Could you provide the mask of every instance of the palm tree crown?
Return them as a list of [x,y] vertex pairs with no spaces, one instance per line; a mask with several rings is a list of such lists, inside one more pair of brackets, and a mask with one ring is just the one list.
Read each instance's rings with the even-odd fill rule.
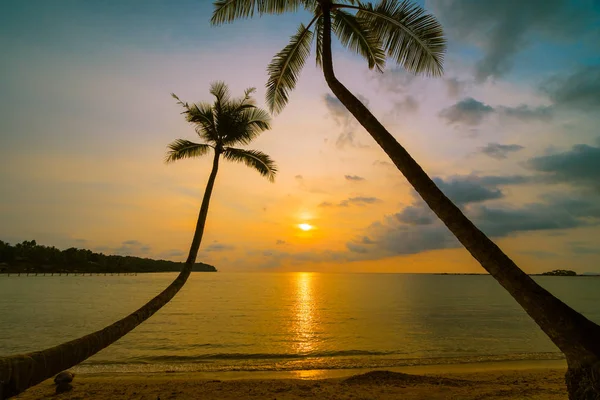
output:
[[242,162],[256,170],[270,181],[274,180],[277,169],[273,160],[265,153],[255,150],[247,150],[230,147],[239,144],[244,145],[249,143],[264,131],[270,129],[270,117],[268,112],[256,106],[251,96],[255,89],[251,88],[247,89],[243,97],[232,99],[227,85],[219,81],[211,84],[210,93],[216,98],[213,104],[203,102],[192,104],[182,102],[175,94],[171,94],[184,109],[183,113],[187,121],[193,125],[197,133],[204,143],[197,143],[183,139],[178,139],[169,144],[165,162],[170,163],[181,159],[199,157],[208,153],[212,147],[217,156],[222,154],[225,159],[236,162]]
[[280,113],[288,102],[288,93],[295,87],[299,74],[305,63],[310,51],[313,39],[316,43],[316,64],[322,67],[324,15],[322,9],[327,8],[332,18],[332,30],[343,46],[357,53],[366,59],[370,69],[383,70],[388,56],[411,73],[439,76],[443,73],[443,59],[446,48],[446,43],[441,25],[433,16],[428,14],[419,6],[408,1],[380,0],[375,4],[351,0],[217,0],[211,22],[216,25],[232,22],[236,19],[252,17],[255,13],[259,15],[293,12],[303,8],[312,13],[313,17],[307,25],[301,24],[287,46],[275,55],[268,67],[269,79],[267,85],[267,103],[272,113]]

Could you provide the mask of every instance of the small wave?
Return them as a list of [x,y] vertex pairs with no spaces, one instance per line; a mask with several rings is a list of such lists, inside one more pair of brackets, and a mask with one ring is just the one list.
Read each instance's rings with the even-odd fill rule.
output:
[[167,355],[144,357],[143,360],[150,362],[175,362],[179,361],[184,362],[200,362],[208,360],[262,360],[285,359],[299,359],[344,357],[357,356],[385,356],[406,353],[394,352],[371,351],[357,350],[348,350],[346,351],[336,351],[297,353],[217,353],[201,355],[192,355],[188,356],[178,355]]

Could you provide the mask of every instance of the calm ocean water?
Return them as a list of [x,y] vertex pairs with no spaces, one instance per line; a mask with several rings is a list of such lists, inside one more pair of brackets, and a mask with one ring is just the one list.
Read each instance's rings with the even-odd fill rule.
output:
[[[196,371],[266,371],[385,367],[489,361],[561,359],[558,350],[501,287],[490,276],[454,276],[382,274],[256,273],[194,273],[184,288],[171,303],[124,338],[77,367],[80,372],[191,370]],[[146,274],[136,276],[0,277],[0,356],[42,349],[99,329],[134,310],[160,291],[174,278],[176,274]],[[594,321],[600,323],[600,278],[536,277],[537,281],[568,304]]]

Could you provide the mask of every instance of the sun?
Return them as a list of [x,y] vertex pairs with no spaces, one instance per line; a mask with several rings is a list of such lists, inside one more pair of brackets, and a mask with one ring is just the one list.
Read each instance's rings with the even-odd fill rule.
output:
[[314,227],[309,224],[305,223],[302,223],[298,225],[299,228],[304,231],[308,231],[312,229]]

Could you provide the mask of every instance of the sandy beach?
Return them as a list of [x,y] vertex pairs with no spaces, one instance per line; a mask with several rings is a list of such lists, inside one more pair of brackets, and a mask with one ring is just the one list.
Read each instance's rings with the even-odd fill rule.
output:
[[20,395],[19,399],[130,399],[145,400],[190,399],[267,399],[272,400],[311,399],[353,400],[396,399],[446,399],[467,400],[494,399],[565,400],[567,396],[564,381],[565,369],[560,362],[534,364],[506,363],[502,364],[423,367],[404,368],[392,371],[299,371],[281,374],[245,373],[220,374],[220,379],[199,373],[111,374],[83,374],[75,376],[72,391],[56,395],[53,381],[48,380]]

